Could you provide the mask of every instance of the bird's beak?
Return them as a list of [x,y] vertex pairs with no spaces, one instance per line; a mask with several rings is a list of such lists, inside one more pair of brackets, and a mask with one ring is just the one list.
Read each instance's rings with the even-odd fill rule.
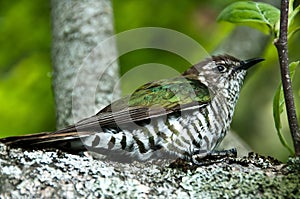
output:
[[255,59],[250,59],[243,61],[240,62],[240,66],[235,69],[237,70],[246,70],[258,63],[262,61],[264,61],[264,59],[262,58],[253,58]]

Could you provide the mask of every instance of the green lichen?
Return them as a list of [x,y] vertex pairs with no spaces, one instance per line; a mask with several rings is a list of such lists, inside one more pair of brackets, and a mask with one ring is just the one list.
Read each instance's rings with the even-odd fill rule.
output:
[[131,164],[97,160],[89,156],[81,156],[64,153],[57,150],[39,151],[25,151],[18,149],[9,149],[0,143],[0,198],[77,198],[199,198],[300,198],[300,158],[290,159],[286,165],[270,158],[259,156],[251,153],[249,157],[241,158],[230,158],[220,162],[199,167],[185,163],[191,167],[186,166],[182,168],[179,163],[176,168],[172,168],[168,167],[169,163],[164,160],[143,163],[135,162]]

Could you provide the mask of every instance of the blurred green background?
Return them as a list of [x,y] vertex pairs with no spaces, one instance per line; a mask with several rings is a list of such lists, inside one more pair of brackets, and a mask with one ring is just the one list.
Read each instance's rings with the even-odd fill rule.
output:
[[[40,0],[19,0],[17,1],[0,1],[0,137],[45,131],[55,130],[55,110],[51,82],[51,38],[50,1]],[[217,23],[216,18],[220,11],[235,0],[213,0],[209,1],[189,0],[185,1],[179,0],[167,0],[163,1],[153,0],[113,0],[115,27],[116,33],[134,28],[150,26],[169,28],[185,34],[202,44],[208,52],[212,52],[220,43],[234,29],[234,25],[226,23]],[[246,81],[238,103],[232,125],[232,129],[236,132],[258,153],[273,156],[282,160],[287,160],[288,152],[280,143],[274,127],[272,115],[272,99],[279,82],[279,69],[276,51],[270,40],[270,45],[262,56],[267,59],[261,66],[252,70]],[[186,61],[170,53],[158,50],[148,50],[134,51],[120,57],[119,62],[121,75],[139,65],[154,62],[171,66],[181,72],[190,66]],[[290,61],[300,60],[299,51],[300,34],[296,34],[289,42]],[[294,85],[299,116],[300,110],[300,79],[298,70]],[[287,127],[285,122],[284,132],[288,142],[292,144]],[[300,25],[299,15],[296,24]]]

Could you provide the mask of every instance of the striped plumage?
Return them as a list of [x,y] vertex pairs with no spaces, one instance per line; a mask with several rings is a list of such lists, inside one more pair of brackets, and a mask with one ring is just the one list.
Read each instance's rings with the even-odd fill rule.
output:
[[235,106],[246,71],[249,67],[263,60],[261,59],[254,59],[242,61],[228,55],[214,56],[191,67],[178,77],[151,82],[142,86],[130,96],[117,100],[102,110],[96,115],[81,121],[76,124],[55,132],[43,133],[0,139],[4,143],[13,147],[34,148],[58,148],[73,152],[88,150],[105,154],[114,159],[119,160],[130,157],[143,161],[151,158],[177,157],[190,160],[193,155],[197,154],[203,157],[214,149],[221,142],[230,126]]

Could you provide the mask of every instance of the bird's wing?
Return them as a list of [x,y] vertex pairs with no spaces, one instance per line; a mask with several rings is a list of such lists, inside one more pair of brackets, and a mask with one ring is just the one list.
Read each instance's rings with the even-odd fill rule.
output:
[[[199,108],[208,104],[212,97],[210,94],[209,89],[196,78],[196,76],[190,75],[181,77],[153,82],[144,85],[138,89],[130,96],[118,100],[103,109],[98,113],[96,115],[81,121],[76,124],[54,132],[49,132],[4,138],[0,139],[0,142],[5,143],[11,147],[36,148],[60,148],[64,150],[73,152],[76,151],[86,150],[80,139],[81,138],[87,137],[97,132],[101,132],[103,128],[120,128],[120,125],[129,125],[133,122],[143,122],[150,119],[175,112],[178,112],[182,110]],[[74,146],[69,144],[74,144]]]
[[175,112],[190,109],[195,109],[204,106],[209,103],[212,97],[207,86],[202,83],[193,75],[189,75],[187,76],[179,77],[152,82],[144,85],[139,88],[130,96],[118,100],[109,105],[96,114],[96,115],[78,122],[75,126],[68,127],[62,130],[63,132],[74,131],[74,127],[78,131],[91,131],[105,127],[118,127],[118,125],[122,125],[134,122],[137,122],[150,119]]

